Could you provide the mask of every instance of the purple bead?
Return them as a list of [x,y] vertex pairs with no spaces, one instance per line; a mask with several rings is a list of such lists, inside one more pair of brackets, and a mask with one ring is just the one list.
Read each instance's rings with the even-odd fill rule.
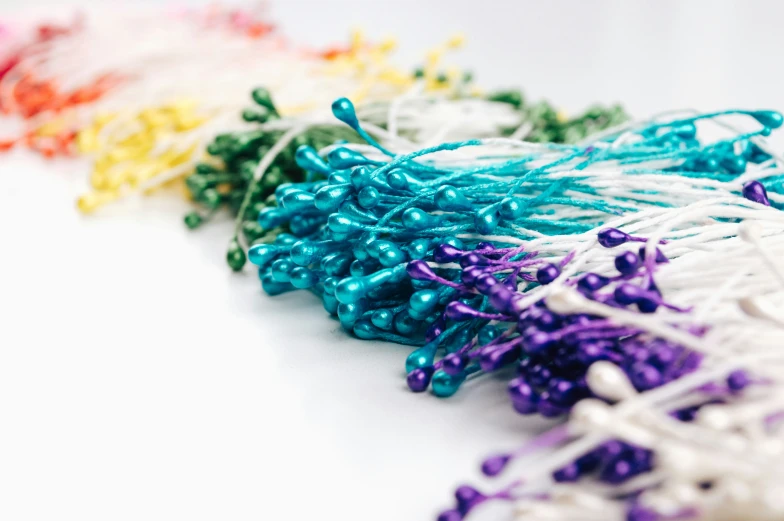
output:
[[464,485],[457,488],[454,495],[457,503],[457,510],[464,515],[465,515],[478,504],[485,500],[486,498],[483,494],[471,486]]
[[468,286],[473,286],[476,281],[478,277],[485,273],[483,269],[479,267],[473,266],[463,269],[461,275],[461,279],[464,284]]
[[546,264],[537,271],[536,276],[537,281],[541,284],[544,285],[550,284],[552,282],[560,275],[561,271],[556,265],[552,264]]
[[607,347],[606,343],[586,341],[588,342],[583,342],[578,345],[576,351],[576,359],[581,363],[587,366],[599,360],[605,360],[609,357],[606,352]]
[[407,273],[412,279],[419,280],[434,280],[437,276],[426,262],[421,260],[414,260],[409,262],[406,268]]
[[433,255],[435,262],[442,263],[449,263],[461,257],[465,252],[456,248],[450,244],[444,243],[436,246],[434,249]]
[[662,342],[658,343],[650,349],[650,353],[647,361],[659,369],[665,369],[675,362],[679,356],[680,350],[666,343]]
[[431,324],[428,328],[425,333],[425,339],[428,343],[434,340],[442,334],[446,326],[443,317],[441,317]]
[[489,458],[484,461],[481,466],[481,471],[487,476],[492,477],[500,474],[511,459],[511,456],[506,454],[500,454]]
[[437,521],[463,521],[463,515],[458,511],[453,509],[449,510],[443,512],[438,516]]
[[601,463],[601,456],[599,450],[594,450],[582,456],[576,460],[576,464],[578,467],[581,473],[587,473],[595,471]]
[[654,511],[635,504],[629,508],[626,514],[626,521],[658,521],[661,517]]
[[511,400],[522,400],[535,401],[536,397],[536,394],[532,387],[522,378],[515,378],[508,383],[508,390]]
[[730,390],[734,392],[738,392],[744,389],[752,383],[750,378],[747,372],[743,370],[736,370],[729,374],[727,378],[727,385]]
[[694,420],[699,409],[698,407],[688,407],[676,411],[672,414],[677,420],[684,422],[690,422]]
[[542,364],[537,364],[531,369],[528,380],[530,383],[536,387],[545,387],[549,382],[552,377],[552,373],[549,368]]
[[542,393],[542,394],[537,407],[538,413],[547,418],[556,418],[565,415],[568,411],[568,409],[555,404],[549,397],[547,392]]
[[494,244],[490,242],[484,241],[483,242],[479,242],[476,246],[476,250],[491,251],[496,249]]
[[443,358],[442,369],[448,374],[454,376],[462,373],[467,365],[468,359],[464,355],[460,355],[456,353],[450,353]]
[[632,275],[637,271],[641,264],[639,256],[629,250],[617,256],[614,262],[616,269],[623,275]]
[[602,444],[597,451],[604,465],[608,464],[622,454],[628,449],[628,445],[618,440],[612,440]]
[[614,291],[614,297],[617,302],[623,305],[630,305],[636,303],[646,295],[646,291],[640,287],[627,283],[619,284]]
[[642,391],[648,390],[658,386],[662,383],[662,374],[653,366],[643,362],[636,362],[631,366],[629,373],[630,380],[637,390]]
[[457,321],[466,321],[476,318],[479,312],[461,301],[453,301],[448,304],[444,313],[447,318]]
[[556,330],[561,324],[559,316],[547,310],[539,310],[534,317],[534,322],[539,329],[550,332]]
[[467,268],[471,266],[487,266],[489,263],[487,258],[479,254],[473,252],[462,256],[459,262],[462,268]]
[[547,391],[551,400],[557,405],[564,407],[569,407],[573,405],[578,398],[580,393],[579,387],[573,382],[558,378],[554,378],[549,382]]
[[491,372],[497,370],[506,365],[513,362],[519,358],[521,350],[518,344],[493,347],[493,349],[488,351],[484,350],[479,358],[480,367],[487,372]]
[[606,465],[600,472],[599,479],[603,482],[616,485],[622,483],[634,475],[632,463],[623,457],[619,457]]
[[613,248],[625,243],[630,239],[629,235],[615,228],[610,228],[599,231],[598,235],[598,240],[601,245],[606,248]]
[[554,339],[551,334],[538,330],[536,330],[530,334],[526,334],[523,346],[524,352],[533,354],[541,352],[548,348],[554,343]]
[[575,482],[579,480],[581,472],[577,464],[576,463],[572,463],[564,467],[555,471],[552,476],[554,480],[559,483]]
[[425,368],[417,368],[407,374],[407,383],[410,390],[414,392],[424,392],[428,387],[433,374],[433,367],[429,367]]
[[475,286],[480,292],[484,293],[490,290],[495,285],[499,284],[499,281],[492,274],[488,273],[483,273],[477,277],[475,282]]
[[758,181],[754,180],[749,182],[744,185],[742,191],[743,197],[751,201],[759,203],[769,207],[770,205],[765,187]]
[[[668,263],[669,259],[665,255],[659,248],[656,248],[655,262],[659,264]],[[642,245],[639,249],[639,256],[644,262],[645,258],[645,253],[646,247]]]
[[588,273],[579,280],[577,284],[578,288],[588,292],[593,292],[598,290],[606,286],[611,281],[607,278],[594,273]]

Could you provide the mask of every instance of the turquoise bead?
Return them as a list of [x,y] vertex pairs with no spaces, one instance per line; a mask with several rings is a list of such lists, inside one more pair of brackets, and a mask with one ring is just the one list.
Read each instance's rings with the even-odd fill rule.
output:
[[475,220],[474,222],[477,232],[481,234],[491,234],[495,229],[500,221],[499,208],[499,204],[490,205],[480,210],[476,214]]
[[291,212],[298,212],[308,210],[315,208],[314,194],[301,190],[287,192],[283,197],[280,198],[280,202],[283,208]]
[[379,204],[380,200],[380,195],[377,189],[373,187],[366,186],[359,192],[358,197],[358,202],[360,206],[366,209],[370,209],[375,207]]
[[364,307],[358,302],[356,303],[340,303],[337,310],[338,316],[342,326],[347,330],[351,330],[356,322],[362,315],[364,311]]
[[262,229],[267,231],[278,227],[285,223],[290,219],[291,215],[290,211],[277,207],[268,207],[261,211],[258,216],[257,222],[262,228]]
[[303,237],[309,235],[319,229],[323,223],[322,217],[318,216],[296,214],[291,217],[289,224],[289,228],[293,235],[297,237]]
[[274,245],[266,244],[258,244],[251,247],[248,251],[248,260],[253,264],[262,267],[273,261],[281,252],[281,248]]
[[381,309],[374,311],[371,317],[371,321],[374,325],[380,329],[387,331],[391,329],[393,324],[394,316],[393,312],[388,309]]
[[[366,228],[359,223],[343,215],[335,213],[330,215],[328,219],[328,226],[331,232],[348,235],[361,232]],[[333,236],[333,240],[336,240]]]
[[379,332],[372,324],[369,320],[365,319],[360,319],[354,324],[353,329],[354,334],[359,338],[367,340],[376,339],[380,337]]
[[326,177],[330,175],[334,170],[320,157],[315,149],[307,145],[303,145],[298,147],[295,153],[295,161],[298,166],[304,170],[318,173]]
[[421,188],[422,182],[412,175],[401,169],[394,169],[388,173],[386,180],[390,187],[397,190],[406,191],[412,191],[412,188]]
[[329,314],[333,316],[337,314],[339,304],[337,300],[334,296],[325,294],[322,297],[323,307]]
[[419,208],[409,208],[404,211],[401,219],[405,228],[411,231],[420,231],[429,228],[434,228],[439,227],[441,223],[439,218],[431,215]]
[[351,184],[345,183],[346,184],[335,185],[331,184],[322,188],[316,192],[314,202],[316,208],[325,212],[332,212],[338,209],[343,201],[344,201],[354,192],[354,188]]
[[411,352],[406,359],[405,366],[407,374],[415,369],[432,366],[436,352],[436,348],[435,344],[428,344]]
[[438,370],[433,376],[431,383],[433,394],[438,397],[445,398],[454,395],[465,380],[465,377],[462,373],[455,376],[450,375],[443,371]]
[[346,169],[362,165],[374,164],[374,162],[368,159],[360,153],[344,147],[339,147],[329,151],[327,158],[330,166],[337,169]]
[[272,277],[276,282],[285,283],[290,282],[290,272],[296,267],[290,259],[277,259],[271,264],[270,271]]
[[438,291],[427,289],[413,293],[409,300],[409,314],[416,319],[424,319],[434,310],[438,303],[440,295]]
[[318,279],[314,272],[304,267],[297,267],[291,271],[290,278],[290,282],[292,286],[298,289],[306,289],[312,287],[317,283]]
[[334,101],[331,106],[333,114],[336,118],[345,123],[351,128],[356,129],[359,127],[359,122],[357,118],[355,108],[352,102],[344,97]]
[[400,334],[405,336],[409,336],[419,328],[420,322],[410,317],[407,311],[402,311],[396,315],[393,324],[395,331]]
[[478,333],[478,341],[480,345],[485,345],[487,344],[499,336],[500,336],[501,332],[499,328],[495,326],[491,325],[487,325],[480,329]]
[[426,256],[430,247],[430,240],[426,239],[417,239],[413,241],[405,248],[408,253],[412,259],[421,259]]
[[782,114],[776,111],[770,111],[765,110],[761,111],[756,111],[751,113],[752,116],[764,126],[770,129],[776,129],[780,127],[784,121]]
[[321,269],[324,270],[327,275],[332,276],[341,276],[347,273],[353,260],[353,256],[349,253],[345,252],[337,252],[339,253],[334,253],[324,256],[321,262]]
[[323,281],[323,286],[324,294],[334,296],[334,291],[339,281],[336,277],[328,277]]
[[285,282],[280,282],[274,279],[271,274],[268,273],[263,276],[261,280],[262,288],[268,295],[273,296],[281,294],[287,291],[289,291],[294,288],[289,283]]
[[468,199],[459,192],[454,187],[446,185],[439,188],[434,197],[435,206],[444,211],[452,211],[471,210],[472,206]]
[[331,241],[326,241],[316,242],[305,240],[301,240],[294,244],[290,251],[290,255],[293,262],[300,266],[308,266],[313,263],[319,258],[324,256],[331,250],[335,249],[337,245]]

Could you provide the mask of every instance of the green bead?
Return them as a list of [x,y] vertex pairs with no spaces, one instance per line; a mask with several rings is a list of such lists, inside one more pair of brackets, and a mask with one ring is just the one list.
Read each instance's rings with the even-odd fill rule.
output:
[[194,211],[189,213],[185,215],[184,220],[186,226],[191,230],[196,228],[202,224],[204,220],[201,215]]
[[205,175],[201,175],[195,174],[186,178],[185,182],[187,187],[194,196],[198,197],[205,189],[209,188],[210,184],[210,179]]
[[230,244],[226,255],[226,259],[229,267],[236,272],[241,271],[246,262],[246,256],[239,244],[235,239]]
[[206,148],[207,153],[213,156],[217,156],[221,154],[224,150],[222,146],[217,142],[213,142],[209,144],[208,144]]
[[413,77],[417,79],[420,79],[424,77],[424,69],[422,68],[415,68],[413,72]]
[[195,174],[207,174],[218,173],[220,170],[216,167],[210,164],[204,163],[198,163],[195,167]]
[[490,101],[500,102],[509,104],[518,109],[523,105],[523,96],[520,91],[512,90],[507,91],[501,91],[491,94],[486,98]]
[[219,193],[214,189],[210,188],[203,191],[200,196],[199,199],[204,205],[211,209],[215,209],[218,208],[221,202],[221,197]]
[[274,105],[270,94],[268,90],[264,88],[257,88],[252,91],[251,95],[254,102],[263,107],[267,109],[271,112],[277,112]]
[[242,225],[242,230],[245,237],[248,243],[252,243],[261,237],[265,235],[265,230],[254,220],[246,220]]
[[270,114],[270,110],[263,106],[256,108],[248,108],[243,110],[241,115],[243,120],[247,122],[252,122],[265,123],[269,118]]
[[447,74],[441,73],[437,75],[436,80],[439,83],[446,83],[448,80]]

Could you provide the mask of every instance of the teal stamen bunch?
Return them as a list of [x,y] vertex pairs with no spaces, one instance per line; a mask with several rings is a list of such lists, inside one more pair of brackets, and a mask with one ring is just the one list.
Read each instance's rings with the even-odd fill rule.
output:
[[[226,256],[229,266],[236,271],[241,270],[246,261],[243,244],[272,241],[280,232],[293,233],[308,227],[297,219],[293,230],[288,221],[282,227],[264,228],[257,223],[256,217],[261,209],[277,206],[277,202],[272,195],[281,184],[309,182],[326,179],[330,170],[303,170],[295,158],[297,149],[305,145],[314,150],[320,150],[336,142],[357,143],[373,138],[357,125],[347,127],[334,122],[316,120],[303,125],[297,136],[287,136],[287,132],[297,127],[297,118],[283,121],[267,89],[257,89],[251,94],[256,106],[245,110],[242,115],[245,122],[258,124],[257,128],[220,135],[206,148],[213,160],[198,164],[193,174],[185,180],[194,201],[202,208],[186,214],[185,223],[191,229],[198,228],[224,207],[236,217],[236,225]],[[588,134],[623,122],[627,118],[620,106],[607,109],[595,107],[579,117],[567,120],[559,117],[555,110],[545,102],[527,105],[519,91],[505,91],[488,96],[486,102],[512,108],[515,114],[514,125],[500,125],[492,133],[498,136],[513,136],[534,142],[577,142]],[[362,107],[363,121],[370,119],[377,129],[386,130],[388,108],[380,104]],[[271,162],[259,176],[258,168],[261,162],[275,147],[285,135],[290,141],[277,151]],[[415,132],[403,129],[398,135],[415,143],[418,137]]]

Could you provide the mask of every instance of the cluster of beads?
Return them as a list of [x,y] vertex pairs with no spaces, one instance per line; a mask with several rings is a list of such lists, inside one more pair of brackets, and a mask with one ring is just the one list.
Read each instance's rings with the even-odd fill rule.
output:
[[[323,106],[339,92],[353,92],[369,104],[388,100],[410,86],[414,79],[391,65],[387,58],[396,45],[392,39],[377,44],[368,43],[358,31],[347,48],[323,53],[301,52],[275,39],[260,39],[238,42],[222,37],[208,48],[215,61],[205,59],[203,55],[194,63],[195,71],[178,64],[182,71],[167,77],[173,84],[165,86],[165,92],[190,93],[190,97],[136,108],[137,102],[118,112],[96,117],[93,124],[78,134],[79,151],[97,155],[91,181],[94,191],[80,198],[79,207],[84,212],[92,211],[102,204],[135,192],[148,193],[162,184],[171,184],[196,170],[196,165],[202,161],[204,149],[225,164],[234,164],[239,155],[247,163],[266,151],[254,136],[264,132],[264,142],[274,146],[273,139],[282,137],[280,118],[301,118],[314,115],[313,106]],[[266,83],[280,101],[274,107],[271,102],[242,112],[247,126],[233,136],[228,132],[250,86],[260,82]],[[233,199],[242,199],[249,186],[247,180],[237,179],[233,182],[220,182],[223,189],[231,188],[229,193],[221,193]],[[455,82],[445,75],[432,89],[447,95],[456,92]],[[217,80],[211,81],[209,91],[197,82],[208,73],[205,64],[220,72]],[[210,213],[214,210],[210,190],[206,196],[197,191],[191,193]],[[452,38],[441,52],[460,46],[462,38]],[[423,78],[435,77],[435,64],[423,71]],[[224,146],[227,142],[242,142],[248,140],[248,147]],[[187,221],[192,225],[199,217],[192,215]],[[206,162],[216,167],[220,161]],[[253,145],[260,149],[249,154]],[[263,99],[271,100],[266,92]],[[198,185],[197,179],[189,187]],[[224,181],[231,175],[229,169]]]
[[317,183],[330,177],[333,170],[318,157],[315,150],[325,150],[333,143],[355,143],[367,138],[384,150],[394,150],[396,154],[410,153],[427,144],[450,138],[511,136],[515,139],[539,141],[545,137],[556,141],[583,138],[586,132],[600,130],[627,120],[619,106],[606,109],[594,107],[581,116],[571,119],[556,116],[554,110],[545,102],[527,105],[518,91],[505,91],[482,97],[471,96],[470,83],[452,83],[448,98],[439,91],[427,92],[427,80],[420,81],[413,90],[387,104],[367,103],[356,109],[346,98],[335,106],[346,128],[324,113],[310,113],[282,118],[266,89],[256,89],[252,94],[257,107],[243,111],[244,121],[260,123],[255,129],[218,136],[206,150],[220,161],[198,164],[194,174],[187,179],[187,185],[194,198],[206,211],[189,213],[184,220],[190,228],[198,227],[220,207],[227,206],[237,218],[236,234],[231,238],[227,260],[233,270],[244,267],[245,257],[240,243],[272,240],[281,233],[292,231],[295,236],[310,235],[310,227],[303,231],[296,216],[292,226],[281,227],[268,220],[263,223],[257,221],[260,210],[267,209],[275,215],[277,203],[272,196],[280,185],[305,181]]
[[[0,104],[6,117],[20,119],[25,127],[23,137],[3,140],[3,149],[10,149],[19,143],[48,157],[78,153],[74,145],[79,131],[88,125],[97,110],[106,110],[107,104],[115,107],[127,99],[138,101],[139,92],[148,92],[161,78],[167,58],[180,60],[177,48],[169,49],[171,40],[187,44],[197,32],[220,33],[225,41],[227,35],[254,40],[271,33],[273,27],[250,11],[224,10],[213,8],[169,14],[159,13],[124,13],[120,18],[113,13],[95,13],[90,17],[80,16],[72,24],[62,26],[46,25],[38,29],[37,36],[9,56],[0,70]],[[144,45],[138,45],[139,36],[144,35]],[[195,54],[203,52],[197,47],[191,46]]]
[[[680,207],[716,194],[743,201],[759,196],[768,204],[781,204],[782,198],[772,191],[769,202],[763,183],[775,190],[782,179],[759,137],[781,125],[781,115],[768,111],[744,112],[765,126],[705,145],[696,140],[695,122],[718,116],[700,115],[628,128],[613,137],[579,145],[537,145],[507,139],[480,139],[440,145],[397,157],[376,142],[360,126],[350,102],[342,98],[332,106],[336,116],[363,135],[372,146],[335,145],[321,151],[327,161],[309,147],[298,148],[295,159],[304,170],[327,176],[327,180],[277,187],[274,206],[263,209],[257,221],[263,231],[275,231],[275,239],[251,246],[248,259],[259,266],[263,289],[272,294],[293,289],[310,289],[321,295],[326,309],[359,338],[377,338],[423,346],[411,359],[432,360],[438,350],[456,351],[479,332],[462,321],[453,325],[447,310],[458,315],[457,301],[464,300],[482,273],[508,276],[511,287],[522,281],[537,283],[538,269],[546,263],[559,271],[572,252],[563,245],[575,245],[615,217],[661,206]],[[763,180],[738,181],[746,174]],[[428,163],[416,159],[436,153]],[[499,320],[491,312],[481,320]],[[484,314],[481,303],[470,302]],[[640,290],[655,293],[651,286]],[[620,241],[612,236],[602,240]]]
[[[758,202],[751,204],[719,197],[681,209],[667,209],[631,224],[650,235],[643,251],[662,262],[657,277],[657,291],[693,306],[693,310],[663,306],[654,313],[639,301],[637,314],[619,305],[617,287],[613,299],[606,300],[587,290],[572,278],[560,276],[548,285],[544,304],[561,318],[578,316],[607,321],[614,327],[631,329],[629,337],[640,347],[625,360],[612,356],[608,350],[594,350],[606,355],[594,358],[583,375],[584,397],[571,407],[570,420],[513,452],[492,456],[482,464],[482,472],[492,477],[523,463],[520,474],[498,494],[484,495],[468,485],[456,489],[456,507],[441,514],[440,521],[458,521],[489,499],[513,500],[518,519],[578,518],[587,520],[656,521],[687,519],[712,521],[780,519],[784,508],[778,499],[784,450],[780,428],[783,406],[780,367],[784,360],[778,348],[784,329],[784,316],[780,311],[784,296],[784,268],[776,261],[784,252],[784,215]],[[523,388],[518,380],[509,387],[514,400]],[[658,249],[672,252],[672,260],[664,264]],[[692,226],[710,216],[710,220],[698,229]],[[530,463],[525,460],[537,454],[541,458]],[[592,250],[585,250],[581,256],[593,256]],[[710,262],[720,255],[721,263]]]

